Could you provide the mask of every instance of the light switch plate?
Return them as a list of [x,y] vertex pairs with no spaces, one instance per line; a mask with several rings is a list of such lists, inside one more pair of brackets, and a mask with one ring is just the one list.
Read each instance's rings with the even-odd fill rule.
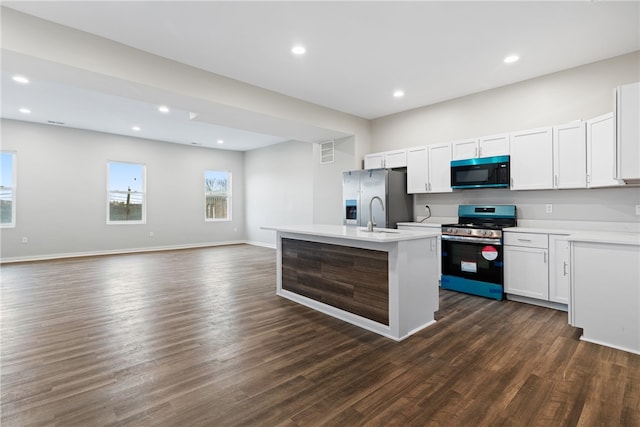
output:
[[552,204],[546,204],[546,213],[552,213],[553,209]]

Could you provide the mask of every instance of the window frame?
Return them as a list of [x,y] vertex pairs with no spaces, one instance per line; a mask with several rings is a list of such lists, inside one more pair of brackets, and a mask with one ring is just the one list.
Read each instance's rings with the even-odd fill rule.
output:
[[11,164],[12,186],[8,187],[2,186],[2,190],[9,188],[11,192],[11,222],[4,223],[0,222],[0,228],[16,228],[16,219],[17,205],[16,201],[17,185],[17,156],[16,151],[8,150],[0,150],[0,153],[4,155],[7,154],[11,156]]
[[[147,168],[145,163],[134,162],[130,161],[108,160],[106,166],[107,170],[106,177],[106,225],[137,225],[146,224],[147,194]],[[111,202],[110,197],[113,192],[110,187],[111,180],[110,171],[110,165],[114,163],[133,165],[137,165],[142,167],[142,190],[140,191],[141,199],[141,220],[110,220],[110,204]]]
[[[203,175],[203,204],[204,222],[228,222],[232,221],[232,172],[228,170],[205,169]],[[208,194],[206,185],[207,179],[207,172],[220,173],[226,174],[227,183],[226,188],[226,210],[227,214],[225,218],[208,218],[208,205],[207,200]]]

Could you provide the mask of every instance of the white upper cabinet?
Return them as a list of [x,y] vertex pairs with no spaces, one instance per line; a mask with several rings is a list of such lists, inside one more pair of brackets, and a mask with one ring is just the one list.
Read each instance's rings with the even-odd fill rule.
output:
[[418,147],[407,149],[407,191],[409,194],[420,193],[424,193],[428,191],[428,150],[426,146]]
[[616,178],[622,180],[631,181],[637,184],[640,180],[640,83],[627,84],[617,88],[616,95]]
[[481,137],[478,142],[479,148],[479,157],[490,157],[495,156],[510,155],[509,133],[499,134],[488,136]]
[[407,192],[411,194],[418,193],[434,193],[451,192],[450,177],[451,147],[450,143],[411,148],[407,150]]
[[588,187],[608,187],[621,185],[615,178],[615,135],[614,116],[612,112],[607,114],[591,119],[586,122],[587,130],[587,177]]
[[399,168],[406,167],[407,165],[406,148],[401,150],[397,150],[385,152],[385,168]]
[[371,153],[364,156],[364,169],[371,169],[384,168],[384,162],[385,158],[384,153],[380,152],[381,153]]
[[428,174],[429,178],[428,187],[428,192],[437,192],[439,193],[452,191],[451,184],[451,176],[450,167],[452,155],[450,142],[443,144],[436,144],[427,146],[428,150]]
[[553,134],[551,126],[542,128],[510,133],[510,148],[511,190],[519,190],[549,189],[553,188]]
[[477,138],[456,141],[452,143],[452,160],[458,160],[482,157],[489,157],[509,154],[509,134],[497,134],[499,135],[494,135]]
[[478,139],[466,139],[452,142],[452,160],[456,160],[469,159],[479,157]]
[[407,150],[404,149],[400,150],[396,150],[384,152],[367,154],[364,158],[364,169],[391,168],[401,168],[407,166]]
[[553,182],[554,188],[562,189],[569,188],[586,188],[587,184],[586,179],[587,174],[586,169],[587,160],[586,157],[586,123],[579,121],[559,126],[553,127],[553,167],[554,171],[553,176]]

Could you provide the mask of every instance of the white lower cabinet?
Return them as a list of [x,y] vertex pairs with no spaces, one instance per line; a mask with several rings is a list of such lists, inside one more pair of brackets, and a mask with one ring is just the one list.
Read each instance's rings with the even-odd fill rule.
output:
[[571,297],[570,324],[583,330],[582,340],[619,349],[640,355],[640,267],[640,247],[636,242],[627,244],[581,241],[571,241]]
[[570,267],[569,263],[570,255],[570,245],[566,235],[553,235],[549,234],[549,301],[565,304],[569,304],[570,274]]
[[568,244],[563,235],[551,235],[544,233],[529,233],[505,231],[504,236],[504,291],[508,298],[559,309],[566,310],[569,299],[569,270],[568,261],[569,257]]
[[504,238],[504,293],[538,299],[547,300],[549,296],[548,255],[548,236],[540,234],[506,232]]

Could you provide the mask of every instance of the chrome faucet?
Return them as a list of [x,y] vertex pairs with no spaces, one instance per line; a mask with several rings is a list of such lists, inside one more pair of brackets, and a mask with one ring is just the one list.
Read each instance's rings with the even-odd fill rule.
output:
[[369,205],[369,220],[367,226],[367,231],[372,233],[374,224],[373,221],[372,205],[374,200],[377,199],[380,203],[382,209],[384,212],[384,205],[382,200],[379,196],[375,196],[371,198]]

